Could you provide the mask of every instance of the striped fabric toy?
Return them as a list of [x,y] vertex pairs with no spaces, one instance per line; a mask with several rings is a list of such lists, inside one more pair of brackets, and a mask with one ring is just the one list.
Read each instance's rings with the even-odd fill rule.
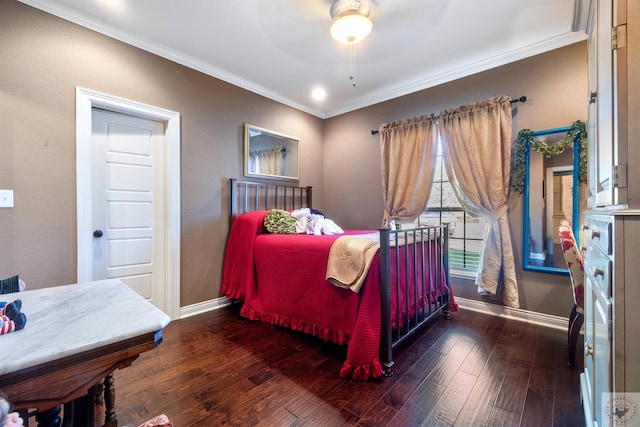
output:
[[23,329],[26,323],[26,315],[21,312],[22,304],[22,300],[17,300],[10,303],[4,302],[0,302],[0,335]]

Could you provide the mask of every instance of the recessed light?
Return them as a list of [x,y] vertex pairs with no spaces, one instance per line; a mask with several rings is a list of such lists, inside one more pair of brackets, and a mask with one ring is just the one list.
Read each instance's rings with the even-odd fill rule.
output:
[[99,2],[105,6],[105,8],[115,12],[120,12],[124,11],[125,7],[124,0],[99,0]]
[[316,101],[323,101],[326,97],[327,94],[325,89],[320,87],[317,87],[313,89],[311,94],[312,98]]

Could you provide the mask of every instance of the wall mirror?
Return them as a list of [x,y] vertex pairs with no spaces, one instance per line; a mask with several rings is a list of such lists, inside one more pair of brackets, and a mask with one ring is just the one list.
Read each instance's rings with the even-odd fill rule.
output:
[[244,176],[251,177],[284,180],[299,180],[299,139],[295,137],[249,124],[244,124]]
[[[529,132],[523,138],[524,179],[523,186],[523,269],[558,274],[569,274],[560,244],[558,229],[561,220],[570,221],[574,233],[579,244],[579,227],[582,209],[580,196],[583,177],[580,169],[586,167],[581,160],[584,132],[576,132],[574,126]],[[576,124],[584,125],[581,121]]]

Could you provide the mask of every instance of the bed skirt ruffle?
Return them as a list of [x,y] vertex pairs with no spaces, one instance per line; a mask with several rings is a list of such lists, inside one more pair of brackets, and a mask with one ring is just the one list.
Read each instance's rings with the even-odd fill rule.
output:
[[305,333],[339,345],[347,345],[350,340],[351,335],[343,331],[334,330],[306,321],[278,314],[268,313],[261,313],[243,306],[240,312],[240,315],[251,320],[255,320],[260,321],[274,325],[288,328],[292,330]]
[[[351,337],[347,332],[332,330],[325,327],[301,320],[278,314],[257,312],[257,311],[243,307],[240,312],[240,315],[252,321],[259,321],[301,332],[340,345],[348,345]],[[378,358],[374,358],[371,362],[366,364],[353,366],[347,362],[344,363],[340,371],[340,378],[366,381],[372,378],[376,378],[382,376],[382,366]]]
[[356,366],[351,366],[345,361],[340,371],[340,377],[346,379],[361,380],[365,381],[371,378],[376,378],[382,376],[382,365],[376,357],[370,364],[366,365]]

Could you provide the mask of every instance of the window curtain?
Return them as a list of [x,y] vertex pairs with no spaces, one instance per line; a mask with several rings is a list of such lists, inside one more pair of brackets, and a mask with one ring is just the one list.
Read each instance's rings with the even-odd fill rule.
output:
[[249,170],[258,173],[277,175],[283,175],[283,161],[286,151],[282,146],[273,147],[250,152],[249,166]]
[[[470,213],[484,217],[491,225],[482,250],[480,261],[480,270],[476,280],[479,293],[497,296],[501,291],[503,303],[507,306],[519,308],[519,300],[512,243],[509,229],[507,200],[510,174],[511,140],[512,115],[509,97],[501,96],[454,109],[440,112],[440,127],[448,174],[455,192],[464,208]],[[500,278],[503,280],[503,288],[499,289]]]
[[437,130],[434,115],[427,115],[380,125],[379,131],[381,140],[382,184],[384,208],[383,226],[387,228],[392,220],[407,222],[414,220],[424,211],[427,203],[435,167]]

